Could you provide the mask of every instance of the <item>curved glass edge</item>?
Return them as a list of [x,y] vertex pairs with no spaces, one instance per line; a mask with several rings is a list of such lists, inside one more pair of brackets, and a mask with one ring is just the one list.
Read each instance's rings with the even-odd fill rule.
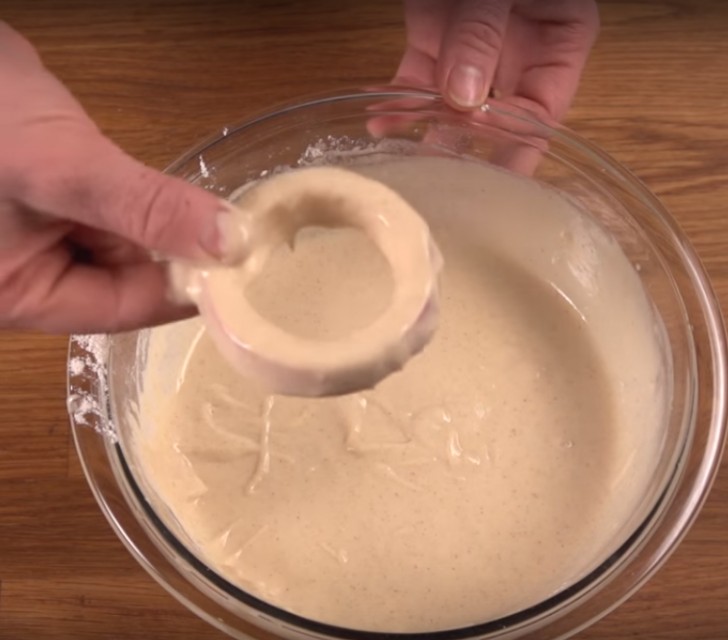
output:
[[[466,123],[472,123],[468,113],[455,111],[449,108],[437,92],[403,86],[390,85],[386,87],[353,88],[345,90],[312,94],[295,101],[287,101],[258,112],[239,122],[223,125],[218,131],[192,146],[166,167],[163,172],[172,173],[226,137],[243,131],[265,122],[279,118],[287,114],[339,102],[348,102],[356,100],[366,100],[379,102],[384,110],[389,106],[398,112],[417,113],[433,108],[441,115],[445,113]],[[475,117],[492,115],[505,117],[521,123],[541,133],[543,137],[550,138],[569,131],[557,122],[545,122],[534,113],[524,108],[490,98],[481,108],[470,113]],[[588,146],[589,144],[571,132],[579,140]]]

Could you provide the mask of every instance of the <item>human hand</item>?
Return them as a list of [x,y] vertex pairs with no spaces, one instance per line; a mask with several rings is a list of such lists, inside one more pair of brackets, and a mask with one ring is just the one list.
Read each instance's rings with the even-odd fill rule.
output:
[[104,137],[70,93],[45,68],[31,45],[5,23],[0,22],[0,235],[0,327],[27,328],[59,333],[117,331],[168,321],[190,313],[168,299],[165,268],[150,258],[149,250],[183,259],[206,260],[220,258],[222,251],[218,222],[225,209],[221,200],[206,191],[153,170],[132,159]]
[[599,29],[598,11],[595,0],[404,0],[407,35],[407,46],[395,78],[395,83],[437,89],[452,107],[463,111],[483,105],[491,90],[498,97],[556,120],[564,117],[576,93],[581,73]]

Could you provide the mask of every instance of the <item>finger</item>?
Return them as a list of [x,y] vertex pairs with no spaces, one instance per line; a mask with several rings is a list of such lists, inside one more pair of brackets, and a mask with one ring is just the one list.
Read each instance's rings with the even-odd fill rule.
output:
[[368,119],[366,125],[368,133],[376,139],[389,138],[408,139],[417,138],[417,130],[423,120],[423,116],[418,114],[388,114],[373,116]]
[[0,58],[9,60],[13,65],[22,65],[24,69],[29,68],[42,66],[40,58],[31,44],[8,24],[0,19]]
[[68,333],[73,331],[87,333],[124,331],[166,323],[192,316],[196,312],[192,307],[179,305],[170,298],[168,291],[168,280],[163,264],[150,263],[126,264],[106,268],[94,266],[76,265],[59,281],[51,296],[39,310],[39,319],[42,323],[38,328],[44,331]]
[[405,52],[396,74],[393,80],[394,84],[416,88],[427,89],[436,89],[433,84],[435,76],[436,63],[435,59],[423,52],[415,48],[410,46]]
[[397,137],[408,139],[417,138],[417,129],[427,117],[422,111],[433,107],[433,101],[430,94],[416,94],[408,88],[402,90],[402,95],[395,95],[399,88],[390,86],[386,89],[393,96],[368,106],[365,110],[372,115],[367,120],[367,130],[374,138]]
[[404,0],[405,22],[407,37],[407,45],[393,82],[400,85],[428,89],[436,89],[435,84],[436,63],[440,52],[444,27],[446,23],[450,7],[450,0]]
[[463,110],[480,107],[486,100],[495,74],[511,8],[512,0],[460,0],[452,13],[443,41],[437,68],[437,83],[443,95],[451,106]]
[[73,262],[68,251],[59,245],[37,257],[5,281],[0,289],[0,324],[7,328],[20,327],[55,333],[91,333],[123,331],[168,322],[192,315],[192,309],[174,304],[167,295],[167,278],[162,265],[151,262],[104,267],[81,265]]
[[43,215],[23,207],[19,207],[13,203],[0,200],[0,252],[4,253],[22,246],[33,245],[33,239],[42,236],[40,241],[45,241],[50,233],[54,243],[60,239],[73,227],[73,223],[55,218]]
[[132,263],[149,262],[151,258],[149,252],[137,245],[113,233],[84,226],[77,226],[65,237],[74,249],[80,249],[86,256],[85,262],[100,266],[106,266]]
[[513,96],[501,101],[490,100],[490,109],[476,111],[469,116],[472,120],[486,125],[489,129],[490,147],[487,154],[490,163],[526,176],[533,176],[548,149],[554,128],[559,126],[541,106],[517,96]]
[[[536,170],[548,146],[548,129],[536,124],[536,120],[553,127],[557,125],[543,109],[534,109],[535,105],[524,99],[513,97],[498,105],[497,109],[479,110],[458,114],[443,111],[429,99],[409,97],[379,102],[367,109],[374,115],[366,122],[369,134],[378,139],[389,138],[416,140],[429,148],[427,153],[464,154],[488,159],[490,163],[530,177]],[[447,117],[441,120],[433,116],[434,110]]]
[[79,131],[73,127],[68,131],[60,127],[52,145],[47,145],[47,139],[35,139],[29,135],[24,138],[16,165],[15,196],[26,206],[34,210],[117,234],[140,246],[167,256],[197,260],[225,258],[227,252],[221,226],[229,214],[222,201],[207,191],[149,168],[125,154],[108,140],[89,128]]
[[543,150],[525,143],[513,141],[508,141],[495,144],[491,153],[489,160],[492,164],[499,166],[510,171],[524,176],[531,177],[535,174],[544,154]]
[[596,3],[591,0],[542,0],[524,4],[523,13],[539,24],[541,45],[548,53],[548,58],[528,65],[520,71],[513,93],[543,108],[556,120],[563,120],[577,92],[580,78],[599,31],[599,15]]

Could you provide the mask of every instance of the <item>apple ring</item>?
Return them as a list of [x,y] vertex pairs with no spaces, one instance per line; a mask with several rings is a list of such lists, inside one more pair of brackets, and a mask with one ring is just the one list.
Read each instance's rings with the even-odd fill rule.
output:
[[[232,242],[241,248],[243,259],[237,265],[196,268],[187,272],[185,291],[198,307],[210,334],[220,351],[241,373],[255,379],[274,392],[287,395],[306,396],[340,395],[371,387],[388,375],[398,370],[428,343],[436,328],[438,313],[438,276],[443,262],[426,223],[401,196],[381,183],[345,169],[333,167],[315,167],[289,171],[261,181],[244,191],[233,209]],[[323,341],[296,336],[268,321],[255,310],[244,294],[245,287],[263,268],[272,251],[284,243],[293,244],[297,232],[307,226],[360,228],[382,253],[392,272],[394,289],[389,307],[369,325],[339,339]]]

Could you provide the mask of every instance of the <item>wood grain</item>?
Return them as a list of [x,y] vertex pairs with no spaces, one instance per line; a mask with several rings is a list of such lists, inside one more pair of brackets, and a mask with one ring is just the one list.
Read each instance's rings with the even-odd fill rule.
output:
[[[65,81],[104,130],[132,154],[160,168],[208,133],[279,102],[308,93],[386,81],[395,69],[403,44],[401,8],[397,0],[268,2],[140,0],[113,4],[91,0],[2,0],[0,15],[33,40],[51,69]],[[5,640],[85,638],[154,639],[176,638],[217,639],[224,637],[188,612],[146,575],[119,543],[95,505],[71,447],[64,397],[66,339],[22,333],[0,333],[0,638]],[[569,124],[632,168],[675,214],[703,259],[725,310],[728,298],[728,2],[646,1],[601,2],[603,31],[589,64]],[[585,639],[716,639],[728,637],[728,474],[724,468],[701,516],[684,543],[657,576],[624,605],[578,637]]]

